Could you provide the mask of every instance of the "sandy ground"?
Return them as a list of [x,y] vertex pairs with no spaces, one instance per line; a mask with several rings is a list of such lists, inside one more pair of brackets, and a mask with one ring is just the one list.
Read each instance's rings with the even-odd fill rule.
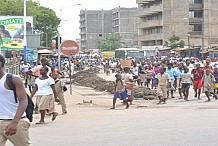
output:
[[[218,107],[216,100],[212,100],[212,102],[205,102],[206,98],[202,96],[203,100],[199,101],[193,98],[193,91],[190,97],[191,101],[187,102],[178,99],[178,93],[176,93],[176,99],[169,99],[167,105],[156,105],[156,101],[135,100],[133,104],[127,111],[120,101],[118,101],[116,110],[110,110],[112,103],[112,95],[105,92],[97,92],[90,88],[77,86],[73,86],[73,94],[70,96],[69,89],[65,94],[67,106],[68,114],[64,115],[59,115],[54,122],[51,121],[51,117],[47,116],[46,119],[47,124],[43,125],[35,125],[41,115],[37,114],[34,115],[34,121],[31,125],[30,132],[31,141],[33,146],[72,146],[76,145],[87,146],[121,146],[125,145],[132,146],[138,145],[145,146],[190,146],[194,145],[201,146],[216,146],[217,144],[216,135],[218,135],[217,127],[218,125],[218,118],[216,118]],[[114,80],[114,74],[107,76],[102,73],[98,75],[108,80]],[[61,106],[57,104],[56,109],[57,112],[61,113]],[[92,104],[84,104],[83,100],[88,101],[92,100]],[[12,145],[8,142],[7,146],[11,146]]]

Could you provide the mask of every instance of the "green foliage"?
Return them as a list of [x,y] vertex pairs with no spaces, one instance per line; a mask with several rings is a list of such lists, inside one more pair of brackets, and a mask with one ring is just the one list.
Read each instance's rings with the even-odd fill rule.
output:
[[121,47],[121,39],[120,35],[116,33],[111,33],[113,34],[108,34],[105,39],[103,39],[100,43],[99,41],[98,47],[100,50],[105,51],[113,51]]
[[[51,9],[42,6],[41,7],[39,3],[31,0],[28,0],[27,3],[27,16],[33,16],[34,20],[34,30],[37,30],[42,33],[47,33],[48,37],[48,43],[51,43],[52,39],[58,34],[58,27],[60,23],[60,19],[57,17],[55,12]],[[0,15],[3,16],[22,16],[23,14],[23,0],[0,0],[0,6],[1,4],[0,11]],[[43,35],[42,41],[43,39],[44,43],[46,39],[45,36],[47,35]]]
[[180,48],[184,48],[185,44],[185,41],[181,40],[180,41],[180,37],[175,35],[172,36],[172,37],[168,39],[170,41],[165,41],[165,46],[172,48],[170,49],[175,49],[179,47]]

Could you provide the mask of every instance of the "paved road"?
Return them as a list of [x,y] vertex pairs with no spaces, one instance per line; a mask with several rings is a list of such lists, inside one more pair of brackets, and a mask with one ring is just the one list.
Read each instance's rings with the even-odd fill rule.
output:
[[[139,100],[134,102],[135,105],[131,106],[129,110],[125,110],[121,103],[118,101],[116,110],[110,110],[112,100],[110,94],[102,92],[96,92],[89,88],[73,86],[73,95],[69,95],[69,90],[66,94],[66,98],[68,107],[68,114],[58,116],[56,121],[51,122],[50,117],[46,117],[48,124],[42,125],[38,125],[32,124],[30,130],[31,141],[33,146],[75,146],[79,145],[84,146],[125,146],[123,145],[132,146],[217,146],[218,141],[216,138],[218,134],[218,120],[217,116],[218,110],[218,102],[214,101],[208,103],[194,99],[188,102],[184,102],[183,100],[174,99],[170,99],[167,105],[160,106],[155,104],[158,101],[149,101]],[[89,101],[92,100],[94,104],[82,104],[83,100]],[[35,115],[34,122],[39,121],[39,115]],[[56,111],[61,112],[59,104]]]

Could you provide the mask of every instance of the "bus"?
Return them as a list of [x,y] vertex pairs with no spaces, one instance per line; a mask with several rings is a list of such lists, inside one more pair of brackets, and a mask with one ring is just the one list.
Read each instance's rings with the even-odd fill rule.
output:
[[115,52],[115,58],[123,59],[132,58],[139,59],[143,59],[145,55],[145,52],[142,50],[135,48],[118,48],[120,49],[116,49]]
[[102,57],[103,59],[114,58],[115,56],[115,52],[113,51],[104,51],[106,52],[102,52]]

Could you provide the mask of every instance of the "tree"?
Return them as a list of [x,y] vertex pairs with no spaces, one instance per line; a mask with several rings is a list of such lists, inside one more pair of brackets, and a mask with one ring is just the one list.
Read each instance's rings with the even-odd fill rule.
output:
[[175,49],[179,47],[182,48],[184,48],[185,44],[185,41],[181,40],[180,41],[180,37],[175,35],[172,36],[172,37],[168,39],[170,41],[166,41],[165,44],[167,46],[171,48],[171,49]]
[[[48,43],[51,43],[53,38],[58,34],[58,27],[60,23],[60,19],[57,17],[55,12],[51,9],[42,6],[41,7],[39,3],[32,0],[28,0],[27,3],[27,16],[33,16],[34,20],[34,30],[37,30],[42,33],[47,34],[48,38]],[[3,16],[22,16],[23,14],[23,0],[0,0],[0,6],[1,4],[0,11],[0,15]],[[44,34],[42,39],[45,43],[46,39],[45,36]]]
[[112,34],[108,34],[105,39],[103,39],[100,43],[99,41],[98,47],[100,50],[105,51],[115,51],[113,50],[117,49],[121,47],[121,38],[119,34],[115,33],[110,33]]

